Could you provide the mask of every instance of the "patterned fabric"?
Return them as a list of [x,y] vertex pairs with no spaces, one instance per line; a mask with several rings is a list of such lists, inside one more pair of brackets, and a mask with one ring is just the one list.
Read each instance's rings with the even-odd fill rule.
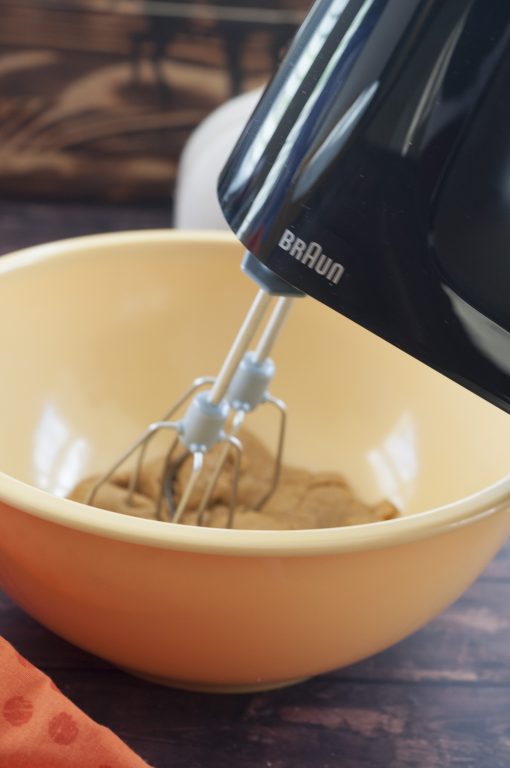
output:
[[89,768],[148,768],[147,764],[137,756],[109,730],[95,723],[67,699],[56,687],[50,679],[17,653],[9,643],[0,636],[0,768]]

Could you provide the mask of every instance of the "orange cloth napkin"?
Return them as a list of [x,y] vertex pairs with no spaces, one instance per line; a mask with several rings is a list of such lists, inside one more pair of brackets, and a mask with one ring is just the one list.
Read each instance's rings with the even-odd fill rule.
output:
[[27,661],[4,639],[0,636],[0,768],[148,768],[147,764],[133,752],[108,729],[95,723],[65,697],[56,687],[50,679]]

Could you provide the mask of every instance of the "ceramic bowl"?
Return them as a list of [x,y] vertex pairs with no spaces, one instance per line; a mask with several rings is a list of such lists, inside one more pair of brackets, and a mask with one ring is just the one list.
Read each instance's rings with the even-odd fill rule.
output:
[[[212,530],[127,517],[69,501],[64,497],[81,477],[105,467],[199,374],[215,374],[256,290],[240,270],[241,248],[229,234],[155,231],[84,237],[29,249],[0,259],[0,355],[2,362],[0,413],[0,586],[31,615],[68,640],[136,674],[182,687],[228,691],[275,687],[351,663],[382,650],[420,627],[460,595],[496,553],[510,530],[508,463],[510,417],[313,300],[301,299],[292,312],[275,353],[277,372],[272,391],[289,403],[286,461],[297,466],[342,472],[367,502],[389,497],[403,513],[399,519],[369,525],[313,531],[258,531]],[[254,415],[252,428],[270,441],[271,426]]]

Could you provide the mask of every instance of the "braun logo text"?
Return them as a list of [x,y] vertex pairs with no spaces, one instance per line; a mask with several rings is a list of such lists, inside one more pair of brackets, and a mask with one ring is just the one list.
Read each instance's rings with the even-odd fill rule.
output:
[[345,270],[343,266],[339,263],[334,261],[324,253],[322,247],[319,243],[312,241],[308,243],[298,237],[288,229],[286,229],[280,239],[279,246],[281,248],[303,264],[322,276],[331,283],[338,284]]

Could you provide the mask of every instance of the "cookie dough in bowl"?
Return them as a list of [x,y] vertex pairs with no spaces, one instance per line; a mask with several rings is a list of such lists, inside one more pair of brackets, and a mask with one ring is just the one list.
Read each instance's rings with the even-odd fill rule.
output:
[[[231,527],[246,530],[298,530],[366,524],[395,518],[399,514],[394,505],[384,500],[374,505],[367,504],[357,498],[345,479],[338,473],[321,473],[283,466],[276,491],[259,510],[258,503],[271,485],[274,463],[271,453],[260,440],[245,429],[240,434],[243,451],[237,501]],[[164,454],[148,463],[142,470],[137,489],[129,501],[127,491],[133,474],[129,471],[119,473],[103,484],[93,499],[94,506],[137,517],[171,520],[169,506],[163,496],[159,516],[157,503],[161,493],[161,481],[165,459]],[[229,522],[229,506],[234,465],[231,455],[227,459],[202,520],[198,520],[198,510],[203,493],[216,466],[221,450],[221,446],[215,446],[205,457],[203,473],[189,501],[187,510],[180,521],[184,524],[226,528]],[[87,503],[92,489],[98,481],[96,475],[79,483],[70,495],[70,499]],[[181,497],[190,472],[191,456],[183,464],[174,481],[174,499],[176,505]]]

